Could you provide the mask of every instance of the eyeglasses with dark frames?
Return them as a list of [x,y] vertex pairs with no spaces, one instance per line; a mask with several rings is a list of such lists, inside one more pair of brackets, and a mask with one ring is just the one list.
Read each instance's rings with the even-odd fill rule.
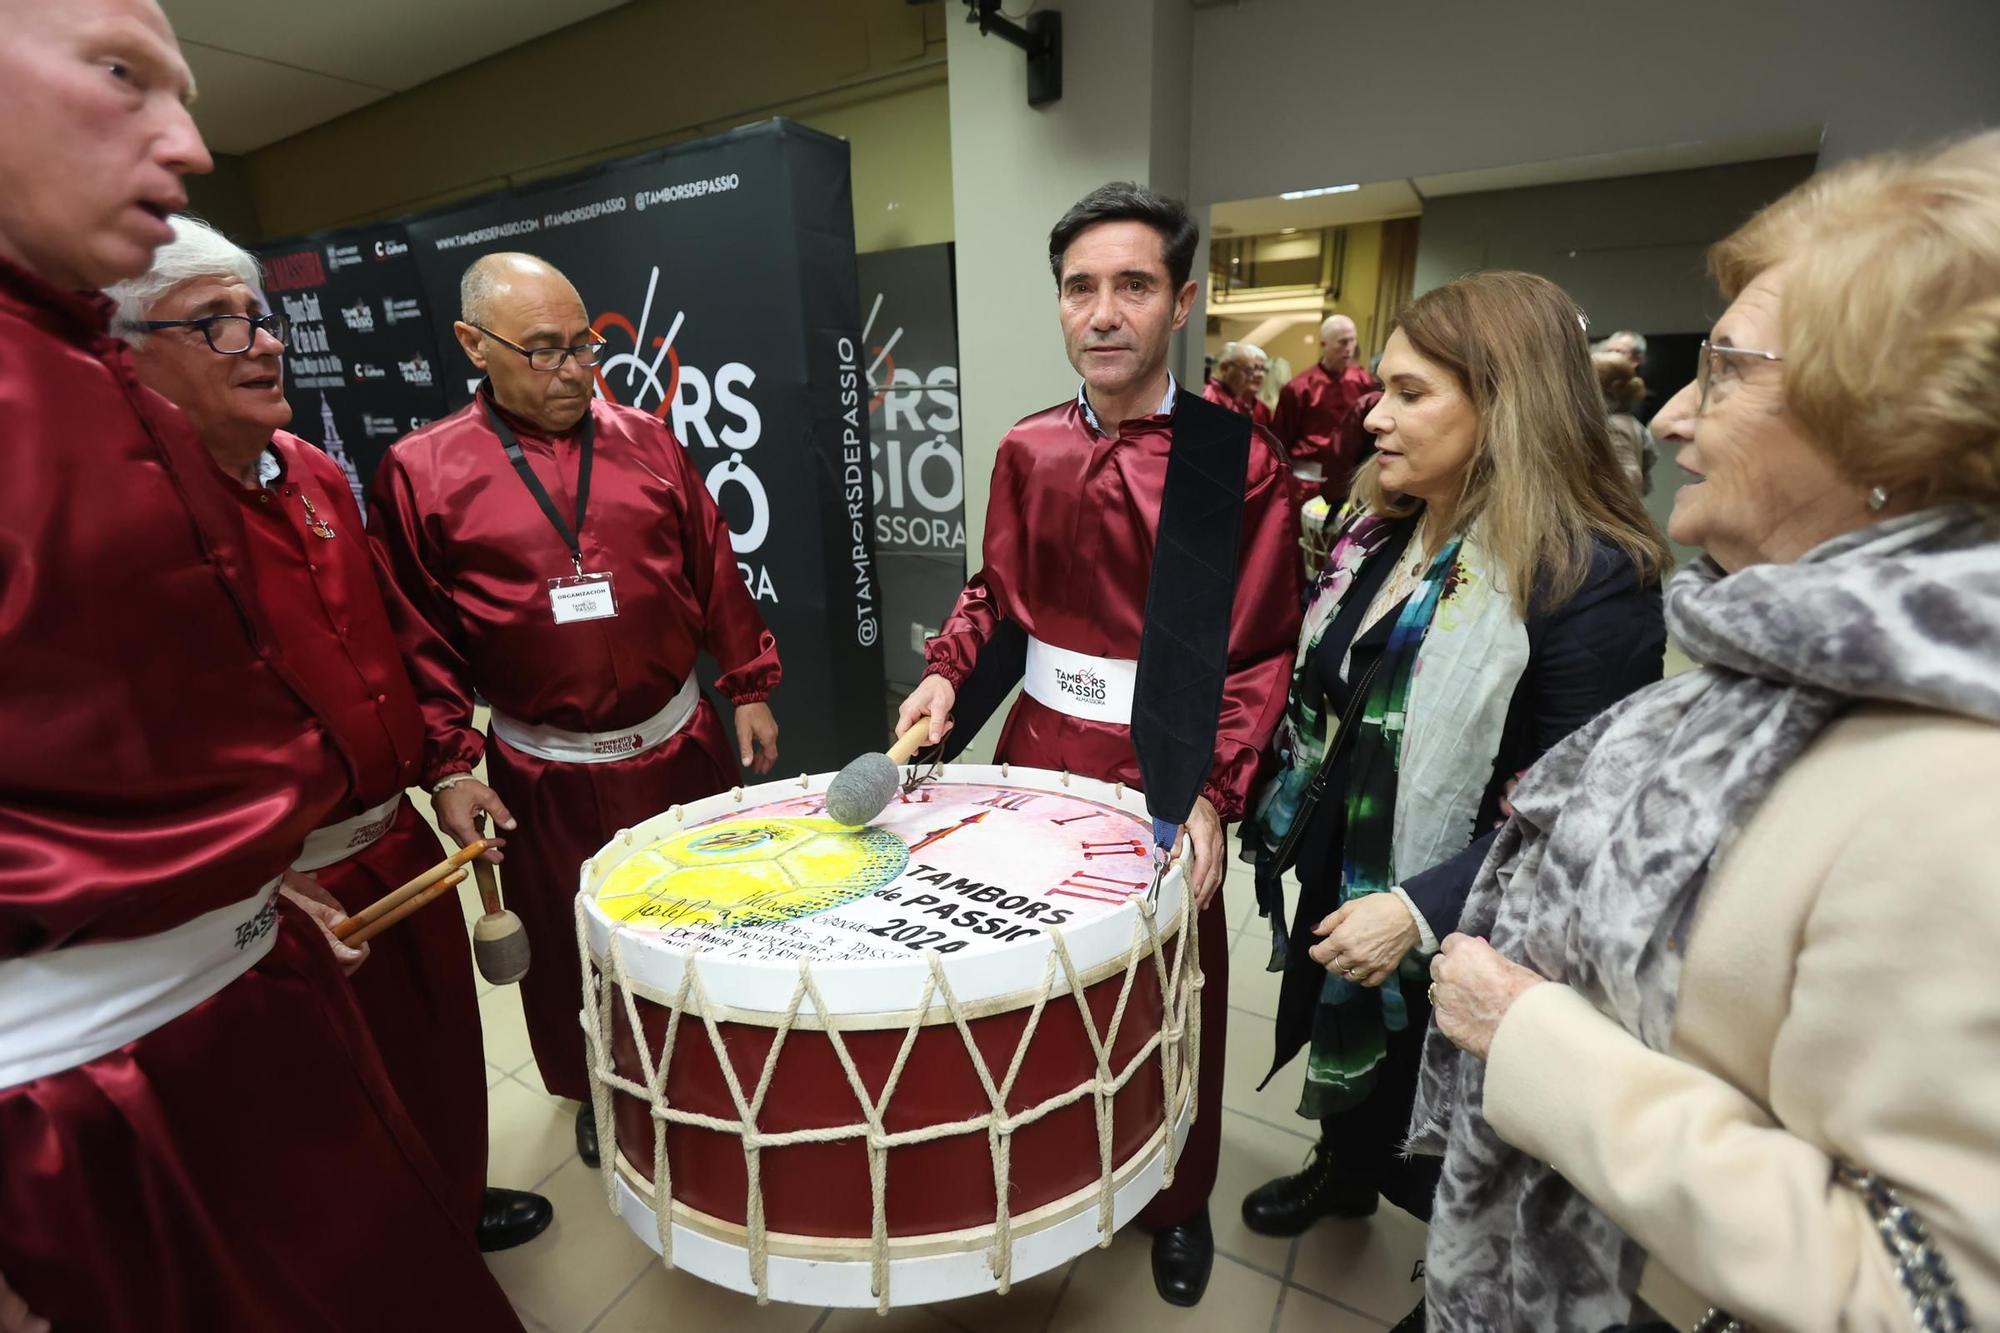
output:
[[471,324],[481,333],[508,348],[524,356],[532,369],[546,373],[558,372],[572,356],[581,367],[590,368],[597,366],[607,342],[594,329],[588,331],[593,341],[567,347],[547,347],[527,348],[513,342],[478,324]]
[[1782,363],[1785,357],[1772,352],[1729,345],[1717,345],[1705,339],[1701,342],[1697,368],[1698,414],[1704,412],[1709,402],[1711,387],[1715,377],[1715,371],[1724,365],[1728,357],[1738,357],[1769,363]]
[[282,347],[288,345],[289,320],[283,314],[268,313],[256,316],[221,314],[192,319],[134,321],[127,326],[137,331],[153,332],[182,327],[199,329],[212,351],[225,355],[244,355],[254,348],[257,330],[268,332]]

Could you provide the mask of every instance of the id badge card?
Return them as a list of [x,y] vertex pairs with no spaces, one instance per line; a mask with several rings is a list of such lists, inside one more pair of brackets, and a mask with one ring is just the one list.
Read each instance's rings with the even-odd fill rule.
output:
[[615,617],[617,613],[611,573],[584,573],[548,579],[548,584],[554,620],[558,624]]

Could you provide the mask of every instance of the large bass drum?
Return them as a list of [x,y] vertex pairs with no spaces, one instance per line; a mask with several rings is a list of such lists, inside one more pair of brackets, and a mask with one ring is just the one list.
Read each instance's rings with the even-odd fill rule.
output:
[[1039,770],[952,765],[905,789],[871,827],[847,829],[824,817],[825,776],[761,785],[673,809],[619,835],[584,866],[576,911],[584,966],[584,1016],[609,1204],[672,1265],[764,1300],[885,1308],[999,1290],[1105,1243],[1167,1182],[1196,1103],[1200,976],[1179,864],[1156,876],[1144,800],[1125,787]]

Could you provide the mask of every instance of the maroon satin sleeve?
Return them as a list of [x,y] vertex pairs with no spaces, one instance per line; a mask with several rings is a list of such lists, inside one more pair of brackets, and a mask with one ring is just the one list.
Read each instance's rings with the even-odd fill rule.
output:
[[925,646],[928,672],[941,676],[956,689],[962,686],[1006,611],[1006,591],[1020,585],[1025,572],[1022,567],[1022,514],[1018,483],[1021,444],[1011,437],[1003,441],[994,465],[982,552],[982,569],[969,579],[938,634]]
[[290,864],[306,835],[346,798],[351,777],[347,759],[310,709],[272,635],[257,596],[236,501],[184,415],[137,382],[127,348],[104,330],[110,304],[57,291],[0,259],[0,958],[97,938],[133,938],[168,928],[245,897]]
[[403,460],[392,450],[380,463],[369,489],[369,537],[384,604],[422,713],[425,735],[422,782],[428,788],[449,774],[472,770],[484,755],[484,737],[471,725],[474,700],[465,645],[465,633],[446,581],[441,553],[427,537],[424,518]]
[[[1218,724],[1215,761],[1204,793],[1226,822],[1240,819],[1246,809],[1264,748],[1282,717],[1300,622],[1301,564],[1297,511],[1291,502],[1287,477],[1275,464],[1279,450],[1267,437],[1261,446],[1253,439],[1252,481],[1246,494],[1241,529],[1238,587],[1231,620],[1229,666]],[[1273,463],[1259,467],[1264,457]]]

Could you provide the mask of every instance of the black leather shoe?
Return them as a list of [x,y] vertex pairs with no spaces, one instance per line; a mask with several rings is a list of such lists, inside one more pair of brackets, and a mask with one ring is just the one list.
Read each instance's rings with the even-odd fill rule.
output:
[[1389,1333],[1423,1333],[1427,1326],[1424,1302],[1420,1299],[1416,1307],[1393,1328]]
[[1340,1175],[1325,1144],[1317,1144],[1303,1172],[1273,1180],[1251,1192],[1242,1203],[1242,1216],[1246,1226],[1261,1235],[1288,1237],[1300,1235],[1323,1216],[1359,1220],[1376,1212],[1378,1195],[1373,1184],[1356,1184]]
[[1185,1307],[1194,1306],[1201,1300],[1211,1275],[1214,1252],[1213,1237],[1208,1214],[1205,1207],[1196,1217],[1185,1223],[1158,1231],[1153,1236],[1151,1256],[1152,1270],[1158,1294],[1168,1303]]
[[554,1219],[554,1208],[547,1198],[530,1192],[488,1187],[484,1193],[482,1215],[476,1231],[479,1248],[484,1252],[495,1252],[521,1245],[542,1233]]
[[575,1122],[575,1141],[577,1152],[584,1163],[591,1168],[598,1168],[601,1162],[597,1127],[592,1102],[586,1101],[579,1104]]

